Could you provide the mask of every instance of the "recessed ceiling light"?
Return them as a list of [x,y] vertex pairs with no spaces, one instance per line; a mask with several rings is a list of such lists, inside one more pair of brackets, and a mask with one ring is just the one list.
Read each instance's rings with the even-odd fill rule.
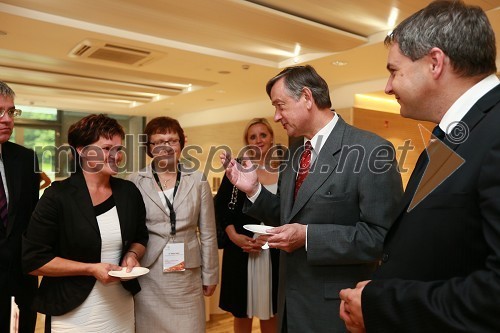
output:
[[294,56],[297,57],[299,54],[300,56],[301,47],[302,46],[298,43],[295,44],[294,52]]
[[389,28],[394,28],[396,24],[397,20],[399,16],[399,9],[395,7],[392,7],[390,13],[389,18],[388,16],[387,24]]
[[342,67],[347,65],[348,63],[349,62],[338,60],[337,61],[333,61],[332,64],[333,66]]

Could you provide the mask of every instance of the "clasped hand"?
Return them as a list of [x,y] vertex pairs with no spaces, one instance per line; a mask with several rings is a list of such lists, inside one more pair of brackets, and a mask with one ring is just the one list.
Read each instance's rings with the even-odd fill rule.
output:
[[341,290],[339,295],[341,299],[340,310],[340,317],[345,323],[347,330],[352,333],[362,333],[366,332],[362,311],[361,301],[361,297],[364,287],[371,281],[369,280],[358,283],[354,289],[349,288]]
[[234,243],[239,247],[245,252],[252,253],[260,253],[261,249],[261,245],[254,239],[243,234],[235,234],[237,235],[230,239]]

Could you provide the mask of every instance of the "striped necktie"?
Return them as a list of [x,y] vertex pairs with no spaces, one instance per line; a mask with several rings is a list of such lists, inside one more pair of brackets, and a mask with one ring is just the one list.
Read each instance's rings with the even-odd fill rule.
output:
[[0,172],[0,219],[2,222],[4,227],[6,227],[8,222],[8,204],[3,181]]
[[294,198],[296,197],[299,190],[307,176],[309,172],[311,159],[312,150],[311,152],[312,147],[311,143],[309,140],[305,143],[304,150],[301,155],[299,167],[299,171],[297,176],[295,185]]

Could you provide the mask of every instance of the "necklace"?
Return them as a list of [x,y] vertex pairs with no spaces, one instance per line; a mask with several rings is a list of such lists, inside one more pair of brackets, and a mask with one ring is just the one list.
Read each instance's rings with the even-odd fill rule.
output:
[[161,181],[162,187],[167,187],[169,182],[172,181],[173,177],[172,179],[168,179],[164,180],[162,179]]

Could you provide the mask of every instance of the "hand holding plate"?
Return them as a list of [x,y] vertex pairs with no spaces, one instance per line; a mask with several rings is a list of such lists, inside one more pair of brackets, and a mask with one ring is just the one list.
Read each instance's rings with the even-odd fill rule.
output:
[[[253,233],[260,236],[254,240],[261,245],[262,250],[263,249],[269,249],[269,245],[267,241],[268,236],[264,237],[262,236],[265,235],[272,235],[266,231],[273,228],[274,227],[264,225],[252,224],[248,224],[243,226],[244,229],[254,232]],[[265,241],[265,243],[262,242]]]

